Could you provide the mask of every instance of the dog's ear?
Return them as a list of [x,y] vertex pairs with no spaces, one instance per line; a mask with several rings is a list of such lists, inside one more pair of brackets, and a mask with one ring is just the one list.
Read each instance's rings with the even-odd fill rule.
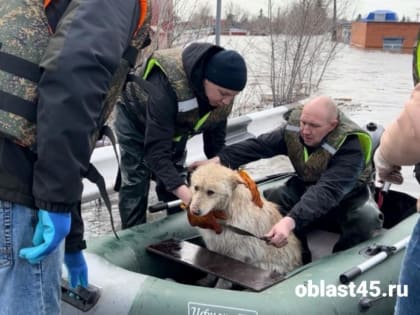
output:
[[234,185],[247,185],[246,181],[240,176],[240,172],[242,171],[237,171],[239,172],[234,172],[232,175],[233,179],[232,182],[236,184]]

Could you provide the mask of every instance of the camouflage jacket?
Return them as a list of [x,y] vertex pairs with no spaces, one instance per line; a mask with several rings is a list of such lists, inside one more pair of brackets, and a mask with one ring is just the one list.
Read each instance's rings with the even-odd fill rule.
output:
[[[0,137],[0,199],[18,203],[34,208],[41,208],[51,211],[69,211],[77,208],[80,203],[83,186],[82,178],[88,168],[94,135],[100,125],[104,103],[109,95],[110,87],[117,83],[117,77],[121,76],[122,57],[131,43],[138,44],[142,41],[132,41],[140,15],[139,0],[120,0],[112,1],[94,0],[86,1],[76,0],[54,1],[45,11],[42,0],[17,0],[3,2],[0,6],[0,32],[1,52],[14,55],[40,65],[38,86],[26,79],[11,75],[3,67],[0,73],[0,90],[14,100],[18,98],[38,105],[35,113],[36,127],[36,153],[4,137]],[[48,34],[49,27],[55,32],[52,36]]]
[[[224,48],[206,43],[194,43],[182,51],[178,49],[170,49],[155,52],[144,66],[136,70],[136,76],[145,77],[152,87],[145,92],[146,87],[142,87],[134,82],[128,82],[122,96],[124,101],[121,105],[126,108],[130,119],[136,118],[134,122],[144,136],[145,158],[147,164],[160,182],[164,183],[166,190],[171,191],[184,183],[183,178],[179,175],[174,163],[181,157],[186,147],[186,143],[189,135],[201,133],[203,137],[204,151],[207,157],[211,157],[217,154],[225,144],[227,118],[233,106],[222,107],[215,109],[209,104],[204,92],[203,82],[204,78],[204,65],[207,58]],[[210,112],[204,123],[196,130],[197,123]]]
[[359,176],[359,180],[363,182],[367,181],[370,177],[372,170],[371,163],[372,141],[370,135],[349,119],[339,110],[339,118],[340,122],[336,129],[327,135],[320,147],[315,150],[309,155],[307,150],[300,139],[299,131],[300,133],[299,121],[302,110],[301,107],[291,110],[285,130],[285,135],[284,137],[288,151],[288,155],[294,168],[299,176],[307,183],[314,183],[318,181],[325,170],[326,170],[331,159],[345,141],[346,137],[350,135],[357,135],[364,155],[364,169]]

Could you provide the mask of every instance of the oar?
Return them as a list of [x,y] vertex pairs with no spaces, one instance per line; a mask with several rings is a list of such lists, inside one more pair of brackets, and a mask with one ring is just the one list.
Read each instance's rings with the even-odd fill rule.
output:
[[358,276],[368,270],[377,265],[392,255],[398,252],[406,247],[410,239],[411,235],[410,235],[396,243],[392,246],[387,249],[389,250],[382,251],[368,259],[364,262],[356,266],[351,268],[344,273],[340,274],[339,279],[341,283],[346,284],[350,282]]
[[[152,213],[172,208],[181,205],[182,201],[180,199],[168,202],[164,202],[160,201],[153,205],[149,206],[148,210]],[[264,176],[255,180],[256,184],[260,184],[273,179],[278,179],[278,180],[286,178],[292,176],[296,174],[295,172],[285,172],[281,173]]]

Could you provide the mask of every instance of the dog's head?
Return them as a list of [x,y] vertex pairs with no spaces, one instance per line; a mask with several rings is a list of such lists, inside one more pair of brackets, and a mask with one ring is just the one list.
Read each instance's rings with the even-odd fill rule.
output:
[[201,216],[207,214],[213,210],[224,210],[228,209],[229,203],[232,197],[234,191],[239,184],[244,184],[244,182],[238,174],[238,173],[226,167],[216,164],[210,163],[199,167],[193,173],[191,177],[191,183],[190,187],[192,194],[192,199],[189,207],[192,214]]

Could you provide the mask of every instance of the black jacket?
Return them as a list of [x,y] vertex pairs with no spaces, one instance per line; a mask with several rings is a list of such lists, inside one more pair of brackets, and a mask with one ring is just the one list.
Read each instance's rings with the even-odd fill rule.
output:
[[[367,184],[359,181],[359,176],[363,170],[364,158],[360,144],[357,136],[349,136],[342,145],[330,161],[327,168],[317,182],[308,186],[300,201],[292,208],[288,215],[294,219],[297,227],[301,228],[308,225],[338,206],[339,203],[356,192],[361,189],[366,188]],[[272,157],[278,155],[288,155],[287,147],[283,139],[284,131],[284,126],[269,133],[263,134],[257,138],[249,139],[239,143],[224,148],[218,155],[220,157],[221,163],[232,168],[237,168],[242,165],[259,159]]]
[[[144,145],[145,149],[145,161],[158,181],[164,184],[166,190],[171,191],[184,184],[184,180],[179,173],[174,164],[173,155],[173,140],[176,123],[176,116],[178,112],[178,106],[176,96],[174,91],[170,85],[167,78],[158,67],[155,67],[146,79],[155,87],[148,93],[154,93],[148,99],[146,107],[146,117],[145,121],[138,120],[138,124],[139,128],[145,135]],[[203,83],[204,77],[204,65],[207,59],[223,48],[207,43],[193,43],[182,51],[182,59],[185,72],[199,104],[199,110],[201,116],[214,109],[209,103],[204,91]],[[209,159],[214,156],[225,146],[225,141],[227,120],[225,119],[206,128],[203,133],[204,152]],[[142,111],[145,105],[134,101],[124,105],[133,116]],[[134,91],[128,84],[125,91]],[[177,150],[184,150],[186,143],[184,143],[183,148],[177,148]],[[127,100],[131,100],[133,96],[127,96]],[[142,108],[132,108],[137,106]]]
[[77,211],[82,195],[82,177],[88,168],[92,147],[90,137],[97,124],[103,101],[109,88],[110,80],[119,65],[122,55],[130,43],[133,34],[136,29],[139,16],[139,0],[91,0],[87,1],[71,0],[63,15],[61,6],[54,7],[54,3],[48,8],[47,15],[52,25],[57,27],[41,63],[42,74],[38,87],[37,140],[37,154],[0,137],[0,199],[17,203],[34,208],[41,208],[51,211]]

